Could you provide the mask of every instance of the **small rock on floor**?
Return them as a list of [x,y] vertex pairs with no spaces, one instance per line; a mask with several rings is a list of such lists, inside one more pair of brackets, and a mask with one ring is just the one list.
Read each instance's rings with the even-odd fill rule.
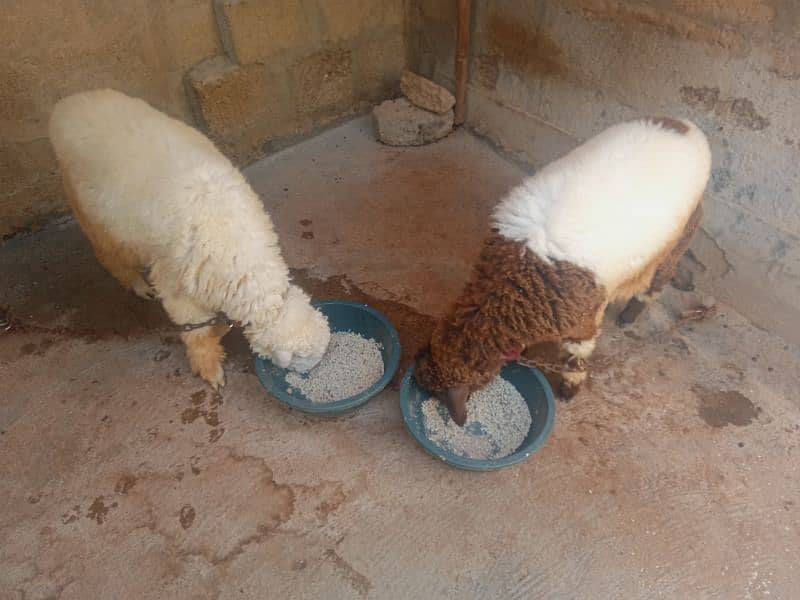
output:
[[414,73],[406,70],[403,74],[401,80],[401,90],[404,96],[413,104],[420,108],[439,114],[443,114],[453,109],[455,102],[455,97],[448,90],[432,81]]
[[453,130],[453,111],[451,110],[443,114],[437,114],[415,107],[406,97],[394,100],[387,100],[374,109],[373,113],[377,127],[379,140],[386,144],[396,146],[416,146],[434,142],[446,136]]

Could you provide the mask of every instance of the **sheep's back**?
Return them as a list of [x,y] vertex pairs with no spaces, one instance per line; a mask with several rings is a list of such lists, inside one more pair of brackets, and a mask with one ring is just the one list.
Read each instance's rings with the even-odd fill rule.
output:
[[678,238],[702,195],[710,174],[710,151],[704,134],[692,123],[684,122],[685,132],[665,127],[657,121],[641,120],[616,125],[599,134],[560,159],[550,164],[510,193],[495,212],[496,224],[503,236],[526,243],[541,258],[567,261],[590,270],[610,292],[648,265]]
[[82,212],[95,223],[100,223],[116,237],[139,246],[156,245],[183,235],[188,228],[219,217],[220,210],[258,213],[261,209],[241,174],[208,138],[189,126],[158,111],[144,101],[107,89],[79,93],[61,100],[55,107],[50,120],[50,137],[59,162],[77,193]]

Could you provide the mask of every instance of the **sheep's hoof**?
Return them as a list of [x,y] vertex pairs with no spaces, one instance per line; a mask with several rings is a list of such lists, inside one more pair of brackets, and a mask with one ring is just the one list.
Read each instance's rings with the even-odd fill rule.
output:
[[205,376],[201,375],[203,379],[207,381],[214,391],[218,391],[225,386],[226,380],[225,382],[224,370],[220,365],[217,372],[211,376]]
[[221,357],[205,356],[201,355],[200,357],[192,357],[191,363],[193,373],[205,381],[216,391],[225,386],[225,377],[222,362],[224,355]]
[[620,328],[634,323],[642,313],[646,307],[645,303],[634,297],[628,303],[622,312],[618,315],[617,324]]
[[132,291],[138,296],[146,300],[152,300],[156,299],[157,295],[155,289],[143,281],[139,281],[134,283],[132,287]]
[[572,400],[577,394],[580,390],[581,386],[577,385],[571,384],[563,380],[558,390],[559,400],[566,403]]

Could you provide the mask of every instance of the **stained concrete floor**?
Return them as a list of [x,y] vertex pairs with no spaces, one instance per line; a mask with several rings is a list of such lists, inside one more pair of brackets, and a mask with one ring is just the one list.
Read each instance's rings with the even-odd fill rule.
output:
[[[218,397],[188,373],[184,353],[160,308],[123,292],[98,266],[75,223],[67,221],[11,241],[0,249],[0,304],[9,304],[13,327],[0,340],[0,598],[674,598],[794,598],[800,589],[800,404],[796,387],[800,350],[756,328],[723,305],[711,319],[680,324],[679,315],[698,304],[698,294],[671,289],[632,329],[620,331],[609,318],[588,388],[571,403],[558,405],[555,430],[542,450],[521,466],[486,475],[456,471],[428,457],[405,433],[393,388],[350,416],[325,421],[292,412],[268,397],[255,379],[243,339],[229,335],[228,385]],[[252,166],[247,172],[274,217],[294,277],[315,294],[366,298],[396,321],[410,357],[467,274],[492,204],[524,174],[464,130],[424,149],[391,149],[373,143],[368,122],[356,120]]]

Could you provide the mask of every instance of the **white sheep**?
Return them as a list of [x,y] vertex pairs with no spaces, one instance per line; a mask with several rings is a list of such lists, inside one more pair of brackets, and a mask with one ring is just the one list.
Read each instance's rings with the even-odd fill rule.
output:
[[[173,322],[184,327],[210,322],[220,313],[244,325],[244,333],[254,351],[272,359],[277,365],[305,372],[318,363],[326,349],[331,335],[326,318],[311,306],[308,296],[291,282],[273,225],[259,198],[242,175],[209,139],[193,128],[154,109],[145,102],[106,88],[73,95],[58,102],[51,115],[49,133],[61,170],[67,200],[102,265],[125,287],[144,297],[157,297]],[[220,341],[228,326],[203,326],[181,333],[193,371],[215,388],[224,386],[223,351]]]
[[593,351],[607,304],[617,301],[630,301],[619,318],[622,323],[631,322],[671,278],[702,218],[702,197],[710,175],[711,155],[706,137],[693,123],[670,118],[650,118],[614,125],[549,165],[511,191],[494,212],[493,232],[485,245],[469,282],[448,315],[438,324],[415,372],[418,381],[430,391],[440,394],[457,422],[464,423],[468,394],[492,380],[506,361],[544,348],[545,360],[562,371],[561,394],[568,398],[576,393],[586,377],[586,360]]

